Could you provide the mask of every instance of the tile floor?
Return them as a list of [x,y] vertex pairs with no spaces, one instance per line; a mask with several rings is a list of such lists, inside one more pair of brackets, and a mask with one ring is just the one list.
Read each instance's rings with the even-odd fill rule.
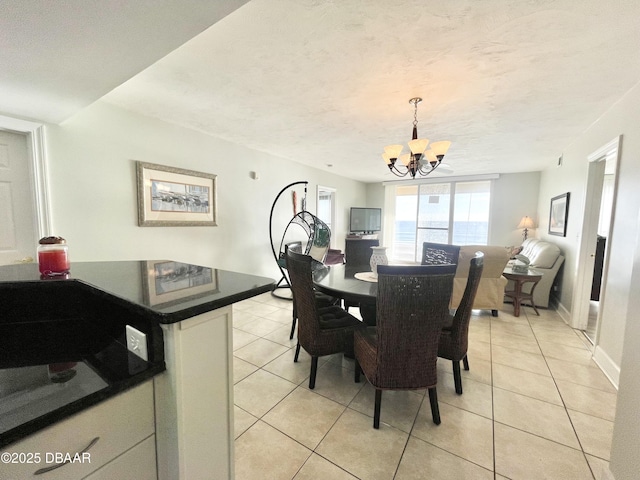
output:
[[338,355],[320,358],[315,390],[308,390],[310,357],[302,352],[299,363],[293,363],[295,341],[290,341],[291,303],[265,294],[234,305],[235,456],[236,480],[371,479],[600,479],[601,468],[608,463],[617,392],[592,360],[584,336],[568,327],[554,311],[541,309],[539,318],[530,307],[524,307],[519,318],[512,316],[512,306],[506,303],[496,319],[487,312],[479,312],[471,318],[469,355],[470,371],[463,371],[464,394],[458,397],[454,390],[450,361],[439,361],[438,395],[442,422],[438,427],[432,423],[428,398],[423,391],[383,392],[380,430],[372,429],[374,389],[363,378],[360,384],[353,383],[353,361]]

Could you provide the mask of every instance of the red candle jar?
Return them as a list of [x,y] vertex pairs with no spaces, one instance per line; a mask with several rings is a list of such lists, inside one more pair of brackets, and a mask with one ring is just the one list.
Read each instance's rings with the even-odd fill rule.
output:
[[55,276],[67,274],[70,269],[70,265],[68,253],[68,246],[65,239],[61,237],[52,236],[40,239],[38,249],[38,260],[40,273],[45,276]]

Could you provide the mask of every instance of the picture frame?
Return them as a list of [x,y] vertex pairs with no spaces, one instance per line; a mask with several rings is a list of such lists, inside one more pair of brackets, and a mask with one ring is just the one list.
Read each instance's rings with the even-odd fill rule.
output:
[[146,162],[136,161],[138,213],[138,226],[217,226],[216,175]]
[[569,203],[570,193],[568,192],[563,194],[556,196],[551,199],[550,208],[549,223],[548,234],[566,237]]
[[170,305],[177,302],[182,302],[187,299],[200,297],[218,293],[218,273],[216,269],[186,263],[167,260],[142,261],[142,271],[144,302],[149,306]]

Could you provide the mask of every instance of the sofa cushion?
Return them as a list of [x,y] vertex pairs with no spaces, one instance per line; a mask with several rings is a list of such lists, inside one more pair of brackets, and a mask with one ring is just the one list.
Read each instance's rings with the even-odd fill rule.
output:
[[551,243],[535,239],[527,239],[523,244],[523,249],[521,254],[529,258],[531,267],[546,269],[552,268],[558,258],[561,254],[559,247]]

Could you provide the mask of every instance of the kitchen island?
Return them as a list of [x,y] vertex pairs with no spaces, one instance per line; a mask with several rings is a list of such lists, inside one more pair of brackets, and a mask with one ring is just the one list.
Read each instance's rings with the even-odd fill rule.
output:
[[[34,447],[40,435],[47,435],[64,423],[84,418],[91,424],[93,410],[106,409],[110,402],[119,400],[121,412],[125,396],[140,391],[138,396],[151,399],[148,410],[153,411],[153,432],[134,445],[139,451],[152,445],[159,479],[200,478],[233,478],[233,458],[232,304],[273,289],[273,279],[164,260],[153,261],[97,262],[75,263],[65,278],[41,279],[36,264],[0,266],[0,447],[3,452],[15,452],[22,446]],[[133,343],[135,352],[146,354],[146,361],[127,350],[126,324],[144,334],[143,345]],[[86,477],[89,466],[72,464],[60,469],[67,478]],[[75,389],[80,396],[58,399],[51,393],[56,389],[65,393]],[[106,458],[96,475],[117,472]],[[63,369],[62,381],[53,381],[56,373],[51,370]],[[43,452],[58,448],[52,445],[40,445]],[[101,442],[97,441],[93,456],[99,455]],[[73,447],[77,453],[87,446],[81,443]],[[46,410],[29,411],[37,403]],[[128,464],[140,464],[132,454]],[[47,401],[34,401],[37,396],[46,397]],[[13,464],[1,466],[8,473]],[[31,465],[32,471],[47,465]],[[133,421],[123,421],[130,430]],[[16,422],[19,412],[25,418]]]

